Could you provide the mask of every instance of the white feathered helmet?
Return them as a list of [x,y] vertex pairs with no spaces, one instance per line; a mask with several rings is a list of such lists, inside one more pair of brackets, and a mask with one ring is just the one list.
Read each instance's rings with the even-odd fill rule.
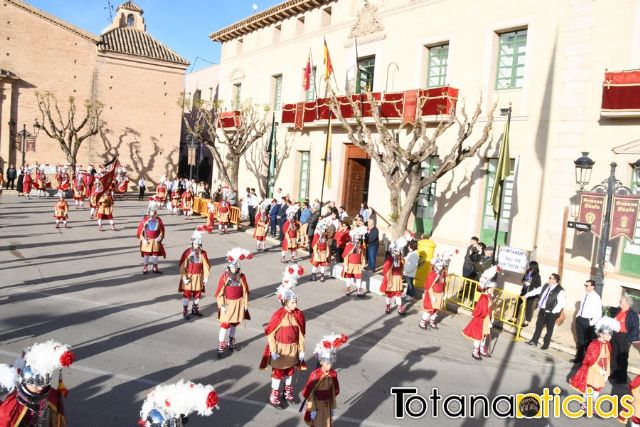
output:
[[441,271],[443,268],[448,266],[453,256],[460,252],[456,249],[452,251],[451,250],[440,253],[438,253],[431,263],[435,271]]
[[304,274],[304,270],[303,266],[297,264],[293,264],[286,267],[286,268],[283,274],[282,286],[292,289],[296,287],[298,279]]
[[4,364],[0,364],[0,392],[6,391],[7,393],[11,393],[15,388],[18,381],[18,371],[16,367]]
[[606,316],[599,319],[594,326],[595,330],[598,335],[605,334],[613,335],[613,332],[619,332],[620,328],[620,323],[616,319]]
[[61,368],[70,366],[75,359],[75,355],[70,351],[70,346],[51,340],[46,342],[35,344],[24,350],[22,356],[16,360],[15,365],[19,376],[18,382],[26,384],[30,384],[43,387],[49,385],[51,381],[52,374]]
[[397,255],[401,254],[403,250],[407,243],[406,238],[402,237],[390,243],[389,250],[392,255]]
[[288,208],[287,207],[286,214],[287,219],[292,220],[296,216],[298,209],[298,207],[294,206],[292,206]]
[[203,237],[203,233],[199,230],[196,229],[193,233],[191,239],[191,243],[199,246],[202,247],[203,243],[202,241]]
[[253,254],[249,251],[238,247],[236,247],[227,252],[227,263],[228,261],[227,269],[232,272],[236,272],[240,270],[240,266],[239,262],[247,259],[249,260],[253,258]]
[[484,290],[489,288],[496,287],[496,283],[495,278],[498,272],[500,272],[500,267],[496,265],[491,267],[484,271],[479,280],[479,288]]
[[322,218],[324,219],[319,220],[316,226],[314,233],[319,235],[323,235],[331,223],[331,219],[327,218]]
[[219,398],[213,386],[194,383],[190,381],[181,380],[174,384],[156,386],[147,396],[142,407],[138,424],[143,427],[184,426],[183,418],[194,412],[202,416],[210,416],[213,412],[213,408],[218,409]]
[[209,202],[207,204],[208,212],[211,213],[215,212],[215,205],[213,203]]
[[283,306],[289,301],[293,300],[297,301],[297,296],[292,288],[285,286],[282,285],[277,288],[276,293],[277,296]]
[[366,226],[359,226],[361,227],[356,227],[350,230],[349,234],[351,239],[353,242],[357,242],[364,239],[365,236],[368,231]]
[[319,361],[334,365],[337,359],[337,350],[348,342],[348,337],[343,334],[335,335],[337,334],[331,334],[323,337],[322,339],[315,347],[314,353]]
[[159,209],[159,203],[156,202],[155,199],[153,200],[151,200],[148,206],[147,211],[147,212],[151,213],[152,212],[157,213]]
[[269,209],[271,205],[271,200],[266,199],[264,200],[263,200],[260,206],[260,208],[263,213],[269,210]]

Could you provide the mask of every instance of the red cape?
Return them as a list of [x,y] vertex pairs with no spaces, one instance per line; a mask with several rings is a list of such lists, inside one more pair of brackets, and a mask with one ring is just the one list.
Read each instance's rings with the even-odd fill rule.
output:
[[[388,256],[385,260],[383,267],[383,280],[380,287],[380,291],[384,293],[386,292],[389,278],[392,273],[391,269],[393,268],[393,256]],[[403,270],[403,266],[404,262],[401,260],[400,265],[401,263],[400,269]]]
[[[287,311],[283,306],[273,314],[269,323],[265,328],[265,335],[269,335],[278,327]],[[306,323],[304,315],[302,311],[296,308],[292,313],[300,328],[300,332],[304,335],[306,334]],[[266,369],[269,363],[271,356],[268,343],[267,342],[259,367],[261,369]],[[298,363],[299,370],[306,370],[306,363],[303,361]]]
[[[306,399],[308,399],[311,393],[311,392],[323,375],[322,368],[318,368],[312,371],[302,392],[302,396]],[[336,371],[331,369],[328,375],[332,379],[335,390],[336,397],[340,392],[339,384]]]
[[[437,277],[439,274],[432,270],[427,276],[424,285],[424,289],[423,308],[427,310],[432,310],[433,308],[430,296],[430,292]],[[446,278],[446,272],[444,276]]]
[[[182,254],[178,265],[180,269],[180,267],[185,261],[189,255],[190,251],[191,253],[191,248],[187,248]],[[203,262],[207,262],[206,263],[208,267],[211,268],[209,261],[208,256],[206,251],[201,249],[201,253],[203,258]],[[182,278],[180,275],[179,279],[178,292],[183,292],[182,287]],[[205,291],[204,286],[203,284],[203,288],[202,293],[206,292]]]
[[[144,225],[149,218],[149,216],[145,215],[141,220],[138,225],[136,236],[139,240],[140,239],[142,234]],[[166,236],[165,231],[164,225],[162,221],[159,217],[156,217],[159,223],[159,228],[163,236],[163,238]],[[164,259],[165,257],[166,259],[166,252],[161,242],[160,244],[160,255],[162,255]]]
[[483,325],[485,317],[490,314],[489,299],[489,295],[482,293],[474,308],[472,315],[472,318],[463,331],[463,334],[469,338],[475,340],[481,340],[483,336]]
[[[0,426],[7,426],[12,427],[16,426],[29,425],[32,420],[31,412],[17,400],[17,392],[15,391],[8,395],[4,401],[0,402]],[[51,388],[48,397],[48,405],[50,409],[50,417],[55,423],[55,418],[59,412],[64,423],[60,425],[66,425],[64,413],[60,404],[58,389],[54,388]]]
[[602,345],[606,345],[608,347],[609,355],[611,355],[611,345],[609,342],[603,343],[598,339],[592,340],[587,349],[581,366],[574,376],[569,381],[570,385],[580,392],[584,393],[587,386],[587,377],[589,368],[597,362],[601,351]]

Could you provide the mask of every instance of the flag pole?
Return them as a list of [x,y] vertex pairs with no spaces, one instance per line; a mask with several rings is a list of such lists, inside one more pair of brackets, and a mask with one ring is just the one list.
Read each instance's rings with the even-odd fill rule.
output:
[[[324,202],[324,192],[326,176],[326,171],[328,152],[329,138],[331,126],[331,120],[332,114],[331,107],[329,107],[328,114],[327,130],[326,134],[325,149],[323,167],[323,174],[321,191],[320,204],[320,209],[321,213]],[[328,79],[324,79],[326,80],[325,91],[325,100],[327,97],[329,83]]]
[[[272,197],[271,172],[272,163],[274,163],[273,159],[274,155],[273,154],[275,150],[274,143],[273,145],[274,139],[274,135],[273,137],[275,126],[275,110],[272,114],[272,126],[271,130],[268,144],[269,160],[267,175],[267,183],[266,194],[267,198]],[[275,172],[275,164],[274,166],[274,174]],[[275,181],[274,184],[275,187]]]
[[[493,244],[494,250],[492,256],[492,264],[495,264],[496,260],[498,238],[500,226],[500,222],[502,211],[504,191],[504,182],[498,183],[496,179],[493,186],[500,185],[500,191],[498,209],[498,214],[496,222],[496,227],[495,231]],[[503,135],[503,139],[501,149],[500,156],[502,156],[502,151],[504,148],[505,140],[509,141],[508,140],[510,129],[510,124],[512,108],[510,104],[509,106],[507,116],[507,134]],[[510,158],[506,160],[510,162]],[[497,179],[497,173],[496,176]]]

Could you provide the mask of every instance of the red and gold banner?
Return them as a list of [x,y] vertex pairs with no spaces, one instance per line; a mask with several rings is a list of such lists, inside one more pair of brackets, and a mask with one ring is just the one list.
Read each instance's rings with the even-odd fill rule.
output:
[[304,102],[299,102],[296,104],[295,115],[294,130],[297,129],[303,130],[304,118]]
[[581,194],[581,199],[579,217],[579,222],[590,224],[592,233],[600,238],[601,236],[604,212],[605,199],[606,195],[601,193],[596,193],[586,192]]
[[403,123],[408,124],[413,124],[416,118],[418,97],[418,90],[409,90],[404,93],[404,96]]
[[619,236],[623,236],[633,242],[638,216],[638,212],[640,208],[640,196],[614,196],[611,212],[611,218],[610,239],[616,238]]

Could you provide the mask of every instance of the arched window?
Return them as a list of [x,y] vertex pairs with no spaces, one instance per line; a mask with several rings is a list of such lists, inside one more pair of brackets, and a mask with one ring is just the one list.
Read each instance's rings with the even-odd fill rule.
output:
[[131,27],[134,26],[134,16],[133,14],[129,14],[127,17],[127,26]]

